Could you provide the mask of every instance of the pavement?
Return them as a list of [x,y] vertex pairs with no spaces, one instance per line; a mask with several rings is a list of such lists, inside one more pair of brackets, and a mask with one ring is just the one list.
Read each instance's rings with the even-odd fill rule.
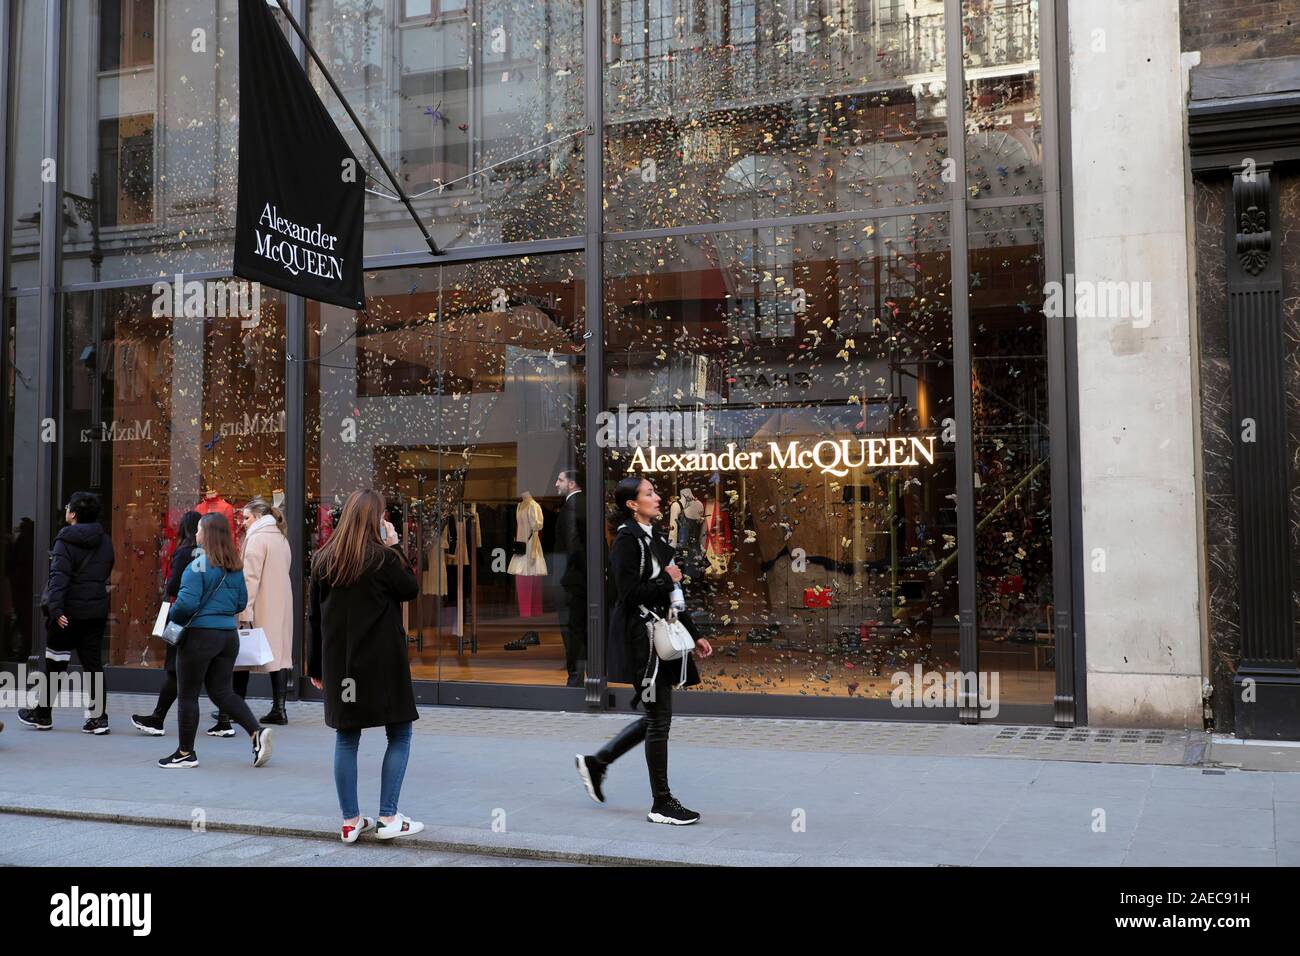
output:
[[533,859],[465,853],[459,854],[386,844],[350,845],[319,839],[189,829],[175,826],[75,820],[19,814],[0,814],[0,866],[42,866],[67,867],[84,865],[88,847],[113,853],[116,865],[131,866],[142,865],[180,867],[330,867],[415,866],[524,867],[574,865]]
[[[1288,757],[1285,745],[1256,748],[1185,731],[1018,728],[938,724],[675,717],[669,767],[675,795],[704,816],[698,826],[679,828],[647,823],[648,779],[641,751],[630,752],[610,771],[604,806],[592,803],[578,783],[572,757],[595,750],[632,716],[422,706],[400,807],[427,828],[405,845],[339,844],[331,768],[333,732],[323,725],[319,704],[291,702],[289,726],[274,729],[274,758],[255,770],[247,737],[197,740],[200,768],[164,771],[153,763],[175,748],[173,713],[165,738],[140,735],[126,715],[151,709],[152,698],[115,694],[110,700],[111,735],[81,735],[79,711],[56,711],[54,731],[38,732],[19,725],[11,709],[0,714],[0,862],[23,865],[178,865],[229,862],[267,845],[284,847],[289,861],[312,863],[316,843],[332,846],[331,861],[359,865],[407,864],[416,858],[448,866],[472,858],[601,865],[956,866],[982,865],[1300,866],[1300,772],[1244,769],[1256,751],[1275,763]],[[385,737],[376,729],[363,734],[360,774],[363,812],[374,814]],[[179,832],[185,838],[174,844],[131,839],[143,829]],[[68,821],[107,828],[90,844],[76,839]],[[27,837],[44,827],[50,839]]]

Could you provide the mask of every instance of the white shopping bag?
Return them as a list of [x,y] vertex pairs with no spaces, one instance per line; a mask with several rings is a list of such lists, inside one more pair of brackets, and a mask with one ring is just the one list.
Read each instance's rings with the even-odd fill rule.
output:
[[171,605],[170,602],[164,602],[161,606],[159,612],[152,630],[152,636],[161,637],[166,626]]
[[235,664],[235,668],[248,668],[259,667],[272,661],[273,657],[264,630],[260,628],[238,629],[240,648]]

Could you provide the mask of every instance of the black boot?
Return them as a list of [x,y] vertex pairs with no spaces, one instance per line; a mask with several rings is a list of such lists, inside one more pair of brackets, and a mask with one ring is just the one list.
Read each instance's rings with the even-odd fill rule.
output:
[[284,725],[288,723],[285,707],[289,674],[289,669],[281,669],[271,673],[270,677],[272,686],[273,700],[272,709],[260,719],[260,723],[266,725]]

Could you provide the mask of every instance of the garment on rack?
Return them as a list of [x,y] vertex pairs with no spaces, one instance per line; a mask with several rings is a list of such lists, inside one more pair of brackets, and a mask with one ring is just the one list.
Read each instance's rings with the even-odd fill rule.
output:
[[475,505],[471,504],[467,511],[458,514],[449,525],[453,533],[452,540],[445,545],[446,563],[465,568],[474,558],[481,542],[481,527],[478,513]]
[[425,594],[446,596],[448,592],[446,567],[448,546],[449,525],[444,519],[441,534],[435,538],[431,535],[432,541],[426,553],[426,567],[422,575],[421,591]]
[[524,492],[523,497],[516,509],[516,529],[515,542],[524,544],[524,553],[514,555],[507,566],[508,573],[517,576],[545,576],[548,572],[543,550],[541,544],[541,534],[544,518],[541,506],[528,492]]

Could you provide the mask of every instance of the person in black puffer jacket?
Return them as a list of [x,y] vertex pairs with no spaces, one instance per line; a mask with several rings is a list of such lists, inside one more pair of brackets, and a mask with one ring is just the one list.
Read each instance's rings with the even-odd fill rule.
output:
[[[115,559],[111,540],[100,523],[101,506],[98,496],[84,491],[73,494],[64,511],[67,524],[57,535],[49,557],[49,576],[41,601],[47,628],[45,663],[47,688],[54,689],[56,675],[67,673],[73,650],[77,653],[84,674],[91,684],[83,733],[101,735],[109,732],[103,681],[103,639],[109,611],[107,587]],[[34,708],[19,710],[19,721],[38,730],[52,729],[52,700],[46,698]]]

